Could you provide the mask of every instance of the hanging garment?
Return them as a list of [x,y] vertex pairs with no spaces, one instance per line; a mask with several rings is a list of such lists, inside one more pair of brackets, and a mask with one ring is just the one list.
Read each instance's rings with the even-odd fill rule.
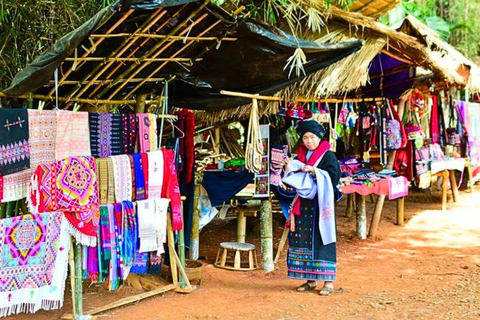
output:
[[169,199],[161,198],[157,199],[154,199],[155,205],[155,227],[157,246],[158,248],[156,253],[158,257],[165,252],[164,245],[167,241],[167,218],[169,202]]
[[34,313],[41,309],[50,310],[62,308],[63,304],[65,283],[67,274],[68,258],[70,247],[70,239],[67,229],[67,222],[62,212],[48,212],[25,215],[3,219],[0,225],[0,234],[2,238],[2,267],[0,273],[0,316],[4,317],[15,313],[26,312]]
[[130,162],[128,155],[119,155],[111,157],[113,162],[113,166],[115,186],[115,202],[119,203],[123,201],[131,201],[133,192],[132,187],[132,172]]
[[98,178],[99,188],[99,202],[102,206],[102,204],[107,204],[108,186],[108,171],[107,158],[98,158],[96,159],[97,167]]
[[193,172],[195,157],[194,142],[195,120],[194,113],[187,109],[183,109],[183,112],[185,120],[185,129],[184,133],[185,135],[184,140],[185,138],[184,147],[185,147],[184,154],[184,161],[183,159],[185,174],[185,183],[189,184],[193,178]]
[[39,165],[32,177],[28,192],[27,201],[29,208],[32,213],[52,211],[63,211],[69,223],[69,227],[70,231],[79,243],[89,246],[95,246],[97,242],[97,231],[99,216],[99,196],[97,178],[97,167],[94,157],[69,157],[60,161]]
[[135,183],[135,197],[136,201],[143,200],[146,198],[145,191],[145,179],[142,160],[143,160],[141,154],[132,154],[134,167]]
[[56,147],[56,160],[60,160],[70,156],[91,156],[90,143],[90,131],[88,122],[89,118],[88,112],[76,112],[60,110],[57,115]]
[[97,158],[103,158],[108,157],[112,155],[112,147],[113,143],[112,138],[112,114],[108,113],[100,113],[90,112],[89,114],[90,141],[91,155]]
[[136,118],[135,114],[121,114],[123,143],[123,153],[130,154],[135,152],[135,147],[137,139],[137,129]]
[[147,200],[137,201],[137,214],[138,224],[139,250],[137,251],[142,252],[157,251],[158,249],[156,230],[155,199],[149,199]]
[[174,154],[173,150],[167,149],[162,149],[164,162],[164,173],[162,193],[161,197],[170,199],[171,203],[172,221],[172,228],[174,231],[183,229],[182,204],[180,191],[174,160]]
[[142,165],[143,172],[144,174],[145,194],[145,199],[148,199],[149,197],[149,167],[148,154],[146,153],[141,153]]
[[133,156],[130,153],[128,156],[130,164],[131,172],[131,176],[132,184],[131,189],[132,187],[132,196],[131,201],[135,202],[136,200],[136,183],[135,168]]
[[438,103],[437,96],[433,95],[432,97],[433,101],[431,112],[430,126],[431,140],[432,143],[440,143],[440,127]]
[[123,277],[124,281],[127,277],[133,264],[133,261],[137,245],[137,239],[138,235],[137,233],[136,214],[133,203],[129,201],[122,202],[123,222],[123,232],[122,237],[123,241],[122,245]]
[[108,220],[109,230],[111,242],[111,257],[109,271],[109,290],[112,291],[118,288],[120,284],[119,273],[119,259],[117,247],[119,242],[115,232],[115,212],[113,203],[107,205],[108,216]]
[[30,156],[30,168],[4,177],[4,202],[15,201],[26,197],[30,178],[38,165],[44,163],[55,161],[55,147],[56,125],[56,114],[54,110],[44,110],[40,112],[39,110],[28,110],[28,121]]
[[30,168],[30,157],[29,134],[29,126],[27,109],[12,109],[0,108],[0,167],[3,176],[4,176]]
[[160,198],[162,195],[162,191],[164,180],[164,166],[163,151],[156,151],[147,153],[148,157],[148,199],[156,198]]
[[156,132],[157,131],[156,124],[156,119],[153,114],[143,113],[139,113],[135,115],[137,116],[138,132],[139,152],[146,152],[155,151],[157,147],[156,141],[157,143]]
[[111,247],[112,249],[112,240],[110,236],[109,218],[108,207],[105,205],[100,206],[100,223],[99,221],[100,229],[100,238],[99,245],[97,246],[99,253],[99,262],[100,268],[99,272],[100,276],[99,279],[104,279],[108,277],[109,269],[110,262],[112,258]]

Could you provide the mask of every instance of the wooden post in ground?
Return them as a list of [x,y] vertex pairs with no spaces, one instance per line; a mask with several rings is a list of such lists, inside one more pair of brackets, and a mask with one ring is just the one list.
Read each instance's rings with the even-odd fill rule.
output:
[[178,284],[178,275],[176,262],[175,255],[175,248],[174,235],[172,227],[172,219],[170,214],[167,214],[167,239],[169,251],[170,271],[171,272],[172,280],[173,284]]
[[347,197],[347,204],[346,213],[346,217],[349,218],[353,217],[353,213],[355,212],[355,204],[354,197],[355,199],[355,194],[348,194]]
[[404,224],[404,197],[402,197],[397,199],[397,219],[396,224],[400,226],[403,226]]
[[455,175],[455,170],[449,170],[449,174],[451,189],[452,189],[453,201],[455,202],[459,201],[459,193]]
[[261,228],[261,243],[262,261],[262,265],[265,272],[270,272],[274,270],[273,255],[273,239],[272,220],[272,216],[271,199],[267,200],[262,200],[261,203],[260,226]]
[[75,247],[75,272],[74,270],[75,278],[75,287],[74,314],[74,319],[81,319],[83,314],[83,307],[82,272],[82,248],[80,244],[76,242]]
[[285,227],[282,234],[278,249],[277,248],[277,253],[274,260],[274,264],[277,264],[279,258],[284,247],[286,243],[289,231],[289,227]]
[[237,214],[237,242],[241,243],[245,243],[246,239],[246,221],[247,219],[244,212],[240,209]]
[[362,239],[366,239],[367,235],[366,211],[365,198],[365,196],[359,195],[361,194],[356,194],[357,200],[356,216],[357,222],[357,235]]
[[195,178],[194,195],[193,213],[192,222],[192,228],[191,235],[189,252],[189,256],[191,260],[197,260],[199,257],[199,223],[200,213],[198,209],[197,209],[200,192],[200,185]]
[[442,186],[442,210],[446,210],[447,208],[447,199],[448,183],[449,175],[448,170],[444,170],[442,173],[442,179],[443,177]]

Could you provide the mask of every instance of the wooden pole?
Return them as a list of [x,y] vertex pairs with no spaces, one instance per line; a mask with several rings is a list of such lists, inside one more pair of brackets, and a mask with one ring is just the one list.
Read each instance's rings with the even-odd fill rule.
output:
[[[184,228],[180,229],[182,230],[178,230],[178,248],[179,264],[179,268],[185,268],[185,245],[184,232]],[[180,272],[180,278],[179,285],[180,283],[180,288],[185,289],[186,287],[186,281],[188,281],[182,272],[181,274]],[[182,204],[182,214],[183,212],[183,202]]]
[[247,221],[245,214],[242,210],[239,210],[237,214],[237,242],[241,243],[245,243],[246,239],[246,219]]
[[403,226],[404,224],[404,197],[402,197],[397,199],[397,219],[396,224],[400,226]]
[[169,250],[170,266],[170,271],[172,276],[172,280],[173,284],[178,284],[178,279],[177,266],[175,256],[176,255],[175,251],[174,236],[172,226],[172,219],[170,214],[167,214],[167,238]]
[[277,253],[274,260],[274,264],[277,264],[279,258],[284,247],[286,243],[289,231],[289,228],[285,227],[282,234],[278,249],[277,248]]
[[[375,210],[371,222],[368,237],[374,239],[375,239],[379,223],[383,209],[385,199],[385,195],[378,195]],[[404,97],[399,101],[398,110],[398,114],[400,119],[402,119],[404,114],[406,101],[411,97],[409,95]],[[396,150],[390,152],[387,162],[387,169],[392,169],[394,162],[396,154]]]
[[[75,277],[75,269],[74,252],[75,252],[73,243],[73,239],[74,238],[70,237],[70,246],[69,257],[70,277],[70,281],[72,296],[72,309],[73,315],[76,315],[76,304]],[[71,318],[74,319],[74,317]]]
[[367,235],[366,211],[365,198],[365,196],[359,195],[361,194],[356,194],[357,202],[356,218],[357,220],[357,235],[362,239],[366,239]]
[[260,218],[261,236],[262,265],[265,272],[270,272],[274,270],[273,255],[273,241],[272,218],[272,209],[270,200],[261,200],[261,214]]
[[[216,37],[208,37],[198,36],[194,37],[174,36],[169,36],[167,41],[187,41],[191,40],[196,41],[212,41],[217,40],[217,41],[221,40],[228,41],[236,41],[238,38],[224,38],[220,39]],[[154,34],[142,33],[135,33],[134,36],[137,37],[153,38],[162,39],[167,38],[167,35]],[[111,38],[116,37],[126,37],[131,35],[131,33],[118,33],[116,34],[105,35],[103,34],[93,34],[89,37],[94,38],[104,37],[106,36]],[[75,58],[69,58],[73,60]],[[84,58],[78,58],[81,59],[86,59]]]
[[194,201],[193,210],[192,227],[190,243],[189,256],[191,260],[197,260],[199,257],[199,224],[200,212],[197,208],[200,194],[200,185],[195,178]]
[[458,191],[458,188],[455,175],[455,170],[449,170],[449,175],[451,188],[452,190],[453,200],[454,202],[458,202],[460,198],[460,195]]
[[146,95],[142,94],[144,95],[137,95],[136,98],[135,113],[144,113],[145,111],[146,99]]
[[441,175],[442,177],[442,209],[444,212],[447,208],[447,199],[448,183],[448,179],[449,175],[448,170],[444,170]]
[[76,319],[81,319],[83,314],[83,304],[82,281],[82,248],[80,244],[76,242],[75,249],[75,287],[75,291],[74,289],[75,294],[74,309],[75,310],[74,317]]
[[[123,100],[93,99],[89,99],[69,97],[59,97],[58,100],[62,102],[74,102],[91,104],[95,105],[100,104],[135,104],[137,100]],[[49,95],[42,95],[34,94],[33,97],[35,99],[47,101],[55,101],[56,97]],[[14,98],[21,99],[28,99],[29,95],[17,95],[19,96],[10,95],[0,92],[0,97]]]

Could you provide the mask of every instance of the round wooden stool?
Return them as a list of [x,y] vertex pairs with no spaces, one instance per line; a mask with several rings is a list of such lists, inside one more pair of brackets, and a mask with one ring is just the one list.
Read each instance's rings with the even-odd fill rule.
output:
[[[248,271],[255,270],[258,266],[257,262],[255,245],[247,243],[231,242],[222,242],[220,246],[214,266],[230,270],[239,271]],[[248,252],[248,268],[247,265],[247,261],[242,268],[241,252]],[[228,255],[230,251],[233,256],[233,260],[227,260]]]

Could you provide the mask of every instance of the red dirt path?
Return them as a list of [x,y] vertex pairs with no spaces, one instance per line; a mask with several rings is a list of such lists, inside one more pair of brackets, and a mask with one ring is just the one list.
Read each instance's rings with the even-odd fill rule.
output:
[[[320,297],[317,292],[299,293],[291,290],[302,282],[287,279],[283,251],[278,267],[274,272],[266,274],[261,270],[250,272],[234,272],[216,268],[212,265],[220,242],[235,240],[236,220],[216,220],[202,230],[200,254],[208,259],[203,264],[203,282],[192,294],[180,294],[171,292],[101,314],[100,319],[150,320],[157,319],[222,319],[227,320],[260,319],[265,320],[324,319],[480,319],[480,191],[478,186],[473,194],[461,191],[461,200],[455,204],[449,203],[449,211],[441,212],[439,195],[412,194],[405,202],[406,226],[402,227],[395,226],[395,202],[386,202],[376,241],[359,239],[355,235],[355,221],[344,217],[346,201],[342,199],[337,208],[339,236],[338,247],[338,279],[335,283],[336,292],[331,297]],[[112,293],[107,291],[99,284],[85,289],[84,311],[137,293],[134,289],[127,287]],[[41,311],[34,315],[20,314],[6,319],[58,319],[62,314],[71,312],[70,286],[67,282],[67,286],[64,309],[54,311]],[[260,248],[258,228],[247,233],[247,242],[253,242]],[[278,225],[275,229],[275,246],[277,246],[282,230]],[[373,213],[373,204],[368,201],[367,212]],[[254,218],[250,218],[250,225],[255,225]]]

